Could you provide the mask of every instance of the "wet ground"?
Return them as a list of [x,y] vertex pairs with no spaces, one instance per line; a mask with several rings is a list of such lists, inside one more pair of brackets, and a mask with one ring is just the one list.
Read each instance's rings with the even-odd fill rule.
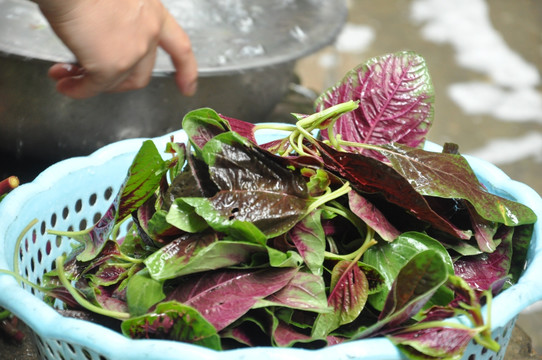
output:
[[[437,143],[452,142],[458,143],[461,151],[492,162],[514,179],[523,182],[542,194],[542,39],[542,2],[534,0],[390,0],[384,1],[351,0],[348,21],[337,43],[301,61],[298,67],[302,85],[320,92],[342,77],[347,70],[372,57],[401,50],[413,50],[422,55],[427,61],[436,92],[434,125],[429,133],[429,139]],[[535,351],[542,355],[542,303],[537,303],[522,313],[517,324],[531,337]]]

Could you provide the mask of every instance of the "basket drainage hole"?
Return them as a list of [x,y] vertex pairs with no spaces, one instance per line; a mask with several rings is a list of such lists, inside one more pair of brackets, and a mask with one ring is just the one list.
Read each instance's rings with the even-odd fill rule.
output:
[[111,197],[113,193],[113,188],[111,187],[109,187],[105,190],[104,195],[105,200],[109,200]]
[[50,221],[51,227],[55,227],[56,225],[57,220],[57,216],[56,213],[52,213]]
[[45,251],[46,255],[50,255],[52,250],[52,246],[50,241],[48,239],[45,245]]
[[89,203],[91,206],[95,205],[95,204],[97,200],[97,195],[98,194],[94,193],[90,195],[89,199]]
[[78,199],[75,204],[75,210],[78,214],[82,209],[82,200],[80,199]]
[[68,207],[64,207],[63,211],[62,212],[62,216],[64,220],[68,218],[69,215],[69,211]]

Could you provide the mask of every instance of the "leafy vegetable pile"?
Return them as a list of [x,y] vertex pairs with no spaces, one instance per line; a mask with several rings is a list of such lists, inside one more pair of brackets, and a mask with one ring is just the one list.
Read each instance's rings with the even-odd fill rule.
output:
[[[189,138],[189,144],[169,142],[164,159],[152,141],[145,141],[135,158],[120,193],[102,219],[91,228],[78,232],[49,231],[53,234],[70,236],[81,244],[69,256],[57,259],[56,268],[45,276],[43,285],[50,300],[61,299],[70,309],[86,309],[112,319],[126,337],[179,340],[221,350],[243,346],[293,346],[315,348],[368,337],[386,336],[411,358],[457,358],[471,339],[493,350],[499,349],[480,310],[496,293],[516,281],[522,271],[536,216],[527,206],[487,193],[454,144],[446,144],[440,154],[421,149],[433,118],[433,89],[425,61],[416,53],[402,52],[375,58],[348,73],[343,80],[316,99],[316,113],[308,115],[295,114],[296,125],[252,124],[222,116],[210,109],[198,109],[185,115],[182,125]],[[254,133],[263,128],[274,128],[286,137],[266,144],[257,144]],[[460,314],[471,320],[472,326],[445,319]],[[125,220],[133,221],[126,235],[119,236],[119,229]]]

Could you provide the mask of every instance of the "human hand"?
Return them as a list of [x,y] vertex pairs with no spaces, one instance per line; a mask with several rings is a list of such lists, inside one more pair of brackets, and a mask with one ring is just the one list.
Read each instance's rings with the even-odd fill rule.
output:
[[170,56],[176,70],[175,79],[181,93],[189,96],[195,94],[197,81],[197,64],[187,35],[159,0],[34,0],[37,4],[55,32],[77,58],[78,64],[54,64],[49,71],[49,76],[55,80],[58,92],[74,98],[88,98],[103,92],[118,92],[143,88],[148,84],[153,70],[158,46],[162,47]]

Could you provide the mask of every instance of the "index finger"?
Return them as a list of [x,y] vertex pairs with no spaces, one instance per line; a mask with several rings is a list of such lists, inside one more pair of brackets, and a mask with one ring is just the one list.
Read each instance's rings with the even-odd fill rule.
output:
[[187,96],[194,95],[197,87],[197,62],[193,52],[189,37],[167,10],[165,10],[167,14],[161,34],[159,44],[170,56],[176,71],[175,79],[178,86],[183,94]]

